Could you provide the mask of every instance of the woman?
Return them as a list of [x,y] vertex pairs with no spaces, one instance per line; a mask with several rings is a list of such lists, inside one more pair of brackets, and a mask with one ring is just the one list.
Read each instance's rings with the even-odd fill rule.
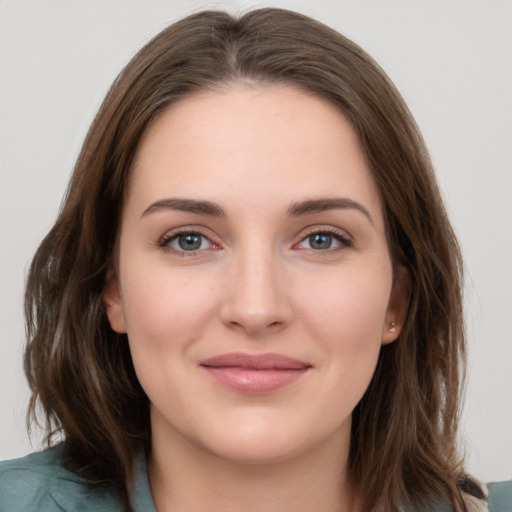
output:
[[[356,45],[318,22],[287,11],[263,8],[236,19],[217,11],[190,16],[166,29],[136,55],[112,86],[86,138],[60,216],[35,255],[27,281],[26,310],[28,333],[25,368],[33,392],[31,414],[40,402],[45,414],[49,442],[60,434],[64,441],[48,451],[1,465],[0,503],[4,510],[334,510],[484,510],[485,494],[465,474],[455,446],[465,350],[461,304],[461,265],[459,249],[445,212],[423,141],[402,99],[377,65]],[[510,484],[489,487],[489,503],[508,503]]]

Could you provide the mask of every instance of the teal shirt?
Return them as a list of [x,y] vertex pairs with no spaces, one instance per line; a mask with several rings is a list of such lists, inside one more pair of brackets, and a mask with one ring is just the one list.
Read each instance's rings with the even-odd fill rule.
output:
[[[22,458],[0,463],[0,512],[122,512],[122,506],[116,493],[105,490],[91,489],[85,480],[64,468],[61,461],[62,449],[58,447],[42,452],[32,454]],[[137,466],[132,507],[135,512],[156,512],[151,494],[144,460],[140,460]],[[489,512],[512,512],[512,481],[489,484],[489,498],[488,502]],[[435,512],[444,512],[447,507],[429,506],[424,509]]]
[[[46,451],[32,454],[25,457],[4,462],[0,462],[0,512],[122,512],[123,508],[118,495],[105,489],[100,490],[91,488],[84,479],[64,468],[62,464],[62,447],[57,447]],[[132,505],[134,512],[156,512],[150,490],[145,462],[142,458],[137,465],[134,492],[132,499]]]

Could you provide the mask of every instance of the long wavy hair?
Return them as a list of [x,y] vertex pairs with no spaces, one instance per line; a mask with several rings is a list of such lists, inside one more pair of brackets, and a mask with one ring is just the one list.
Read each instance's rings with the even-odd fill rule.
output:
[[63,437],[67,465],[96,484],[108,484],[118,489],[128,510],[135,459],[150,450],[151,434],[148,399],[136,378],[126,337],[110,330],[102,300],[108,276],[115,271],[116,249],[124,195],[134,156],[145,129],[170,105],[197,92],[233,82],[286,83],[330,101],[351,122],[357,133],[382,200],[393,266],[406,268],[411,282],[407,319],[397,342],[383,346],[372,382],[353,414],[348,476],[354,487],[361,490],[367,511],[389,512],[434,498],[447,499],[458,510],[465,508],[460,493],[464,474],[457,448],[457,430],[465,357],[465,348],[461,293],[462,267],[459,247],[448,219],[423,139],[404,101],[380,67],[358,46],[329,27],[302,15],[281,9],[258,9],[237,18],[223,12],[205,11],[188,17],[168,27],[142,48],[115,80],[87,134],[57,220],[35,254],[28,275],[25,303],[27,332],[25,370],[32,392],[28,421],[37,421],[36,410],[42,408],[48,445]]

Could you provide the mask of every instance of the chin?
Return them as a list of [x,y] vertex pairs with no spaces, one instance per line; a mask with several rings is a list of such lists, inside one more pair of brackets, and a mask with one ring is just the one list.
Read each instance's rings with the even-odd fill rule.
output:
[[211,438],[206,448],[210,454],[218,458],[235,464],[251,466],[252,465],[267,465],[274,464],[290,460],[300,455],[305,444],[301,445],[302,450],[290,443],[273,439],[243,438],[231,436],[227,439],[220,440],[215,444]]
[[307,421],[300,422],[295,418],[284,421],[280,418],[274,418],[274,422],[264,415],[259,416],[252,415],[251,419],[246,418],[218,424],[218,426],[210,425],[208,432],[203,432],[202,440],[196,439],[203,448],[211,454],[223,460],[242,465],[256,465],[275,464],[305,457],[316,451],[323,446],[328,450],[332,450],[335,445],[342,446],[346,444],[350,434],[350,419],[344,423],[342,428],[334,428],[330,429],[324,424],[322,429],[316,428]]

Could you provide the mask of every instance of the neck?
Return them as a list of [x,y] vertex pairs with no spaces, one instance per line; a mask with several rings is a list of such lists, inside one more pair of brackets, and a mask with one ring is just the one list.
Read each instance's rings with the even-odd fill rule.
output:
[[247,464],[221,458],[186,441],[180,442],[160,443],[158,437],[153,439],[153,452],[148,465],[151,489],[158,512],[200,512],[207,511],[279,512],[298,511],[346,512],[360,510],[346,483],[345,468],[348,456],[348,444],[334,434],[324,445],[285,460]]

